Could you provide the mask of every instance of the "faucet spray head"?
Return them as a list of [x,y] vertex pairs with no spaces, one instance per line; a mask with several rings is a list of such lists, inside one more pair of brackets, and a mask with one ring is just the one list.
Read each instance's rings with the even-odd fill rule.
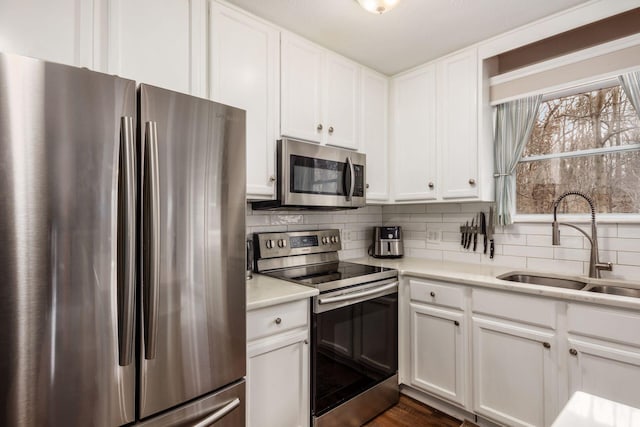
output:
[[557,246],[561,245],[560,244],[560,233],[559,224],[555,219],[552,223],[552,245]]

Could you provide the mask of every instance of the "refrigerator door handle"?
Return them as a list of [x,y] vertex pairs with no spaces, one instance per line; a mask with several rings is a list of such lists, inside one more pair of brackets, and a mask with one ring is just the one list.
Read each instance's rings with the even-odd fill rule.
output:
[[136,198],[135,181],[136,177],[135,164],[134,129],[132,117],[121,117],[119,160],[120,164],[118,186],[118,214],[117,263],[118,267],[117,276],[118,335],[119,365],[124,366],[131,364],[132,360],[135,318],[135,243],[135,210]]
[[145,190],[144,188],[145,208],[144,241],[145,247],[143,254],[145,264],[144,297],[144,329],[145,359],[154,359],[156,354],[159,288],[159,271],[160,244],[159,235],[160,231],[159,216],[159,187],[157,122],[150,121],[145,123],[145,152],[146,156],[145,163],[147,165],[144,176]]
[[239,406],[240,406],[240,398],[235,398],[221,408],[205,418],[201,421],[194,425],[194,427],[206,427],[211,426],[227,415],[233,410]]

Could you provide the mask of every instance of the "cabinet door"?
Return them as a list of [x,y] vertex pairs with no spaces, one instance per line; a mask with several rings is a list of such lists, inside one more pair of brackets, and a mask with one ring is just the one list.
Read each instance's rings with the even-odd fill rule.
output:
[[310,401],[309,388],[309,357],[308,330],[292,334],[283,334],[274,336],[270,339],[250,344],[248,350],[247,381],[247,418],[249,427],[286,427],[308,426],[310,417],[309,406]]
[[325,112],[326,132],[325,140],[327,144],[352,149],[359,149],[358,127],[359,119],[359,86],[360,68],[357,64],[332,54],[326,54],[326,76],[325,80],[326,94]]
[[465,407],[466,358],[467,353],[462,312],[449,311],[412,303],[410,308],[411,314],[411,384],[419,388]]
[[393,80],[393,94],[394,102],[393,109],[394,125],[393,140],[394,166],[395,200],[400,201],[407,201],[430,200],[437,198],[437,185],[436,116],[436,90],[435,67],[430,65]]
[[53,0],[49,1],[27,0],[2,0],[0,4],[0,50],[4,53],[13,53],[68,65],[81,66],[93,68],[92,55],[93,3],[81,0]]
[[367,157],[366,178],[366,193],[367,201],[389,201],[389,165],[387,117],[388,113],[388,81],[386,77],[363,68],[361,83],[360,112],[361,110],[360,126],[361,146]]
[[477,70],[478,66],[476,49],[474,49],[446,58],[438,63],[438,122],[439,126],[438,139],[441,150],[442,171],[441,176],[441,195],[443,199],[478,197],[478,143],[477,122],[478,110],[477,99],[478,85]]
[[252,198],[272,198],[274,194],[275,170],[274,171],[276,134],[278,108],[279,32],[274,28],[218,3],[211,3],[210,12],[210,52],[211,98],[216,101],[246,110],[247,178],[247,197]]
[[[192,82],[192,61],[196,61],[196,56],[201,56],[201,52],[196,52],[196,44],[201,42],[200,37],[204,36],[204,29],[196,23],[199,13],[205,13],[196,6],[200,3],[195,0],[163,0],[161,8],[156,0],[108,0],[108,31],[109,35],[108,72],[148,84],[185,93],[206,96],[196,90],[196,82]],[[201,30],[199,34],[194,30]]]
[[473,317],[473,355],[474,411],[498,422],[512,426],[549,426],[557,414],[557,352],[554,334],[525,326]]
[[323,51],[319,48],[302,39],[287,33],[283,33],[281,39],[281,135],[295,137],[315,142],[320,142],[328,126],[322,122],[321,113],[322,99],[321,88]]
[[584,341],[579,339],[569,338],[569,378],[570,396],[576,391],[582,391],[635,407],[640,407],[640,394],[638,390],[640,386],[640,351],[611,344],[603,341]]

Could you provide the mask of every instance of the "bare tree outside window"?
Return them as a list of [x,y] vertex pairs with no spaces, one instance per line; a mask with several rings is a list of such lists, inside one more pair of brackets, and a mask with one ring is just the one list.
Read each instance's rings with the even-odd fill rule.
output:
[[[565,191],[575,190],[584,192],[594,198],[599,213],[640,213],[640,119],[620,86],[606,88],[548,100],[541,104],[536,122],[522,158],[516,169],[516,213],[521,214],[539,214],[552,212],[553,201]],[[578,198],[565,198],[559,210],[566,213],[589,213],[588,205]]]

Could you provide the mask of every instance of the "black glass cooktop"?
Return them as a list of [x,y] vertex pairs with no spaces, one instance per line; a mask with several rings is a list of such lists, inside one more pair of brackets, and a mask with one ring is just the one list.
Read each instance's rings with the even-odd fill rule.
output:
[[[361,279],[362,283],[368,281],[368,275],[373,280],[378,280],[380,275],[388,277],[392,277],[396,274],[396,270],[388,268],[339,261],[328,263],[311,265],[280,270],[272,271],[265,274],[293,282],[310,286],[315,286],[331,282],[353,282],[349,279]],[[375,278],[370,275],[376,275]]]

